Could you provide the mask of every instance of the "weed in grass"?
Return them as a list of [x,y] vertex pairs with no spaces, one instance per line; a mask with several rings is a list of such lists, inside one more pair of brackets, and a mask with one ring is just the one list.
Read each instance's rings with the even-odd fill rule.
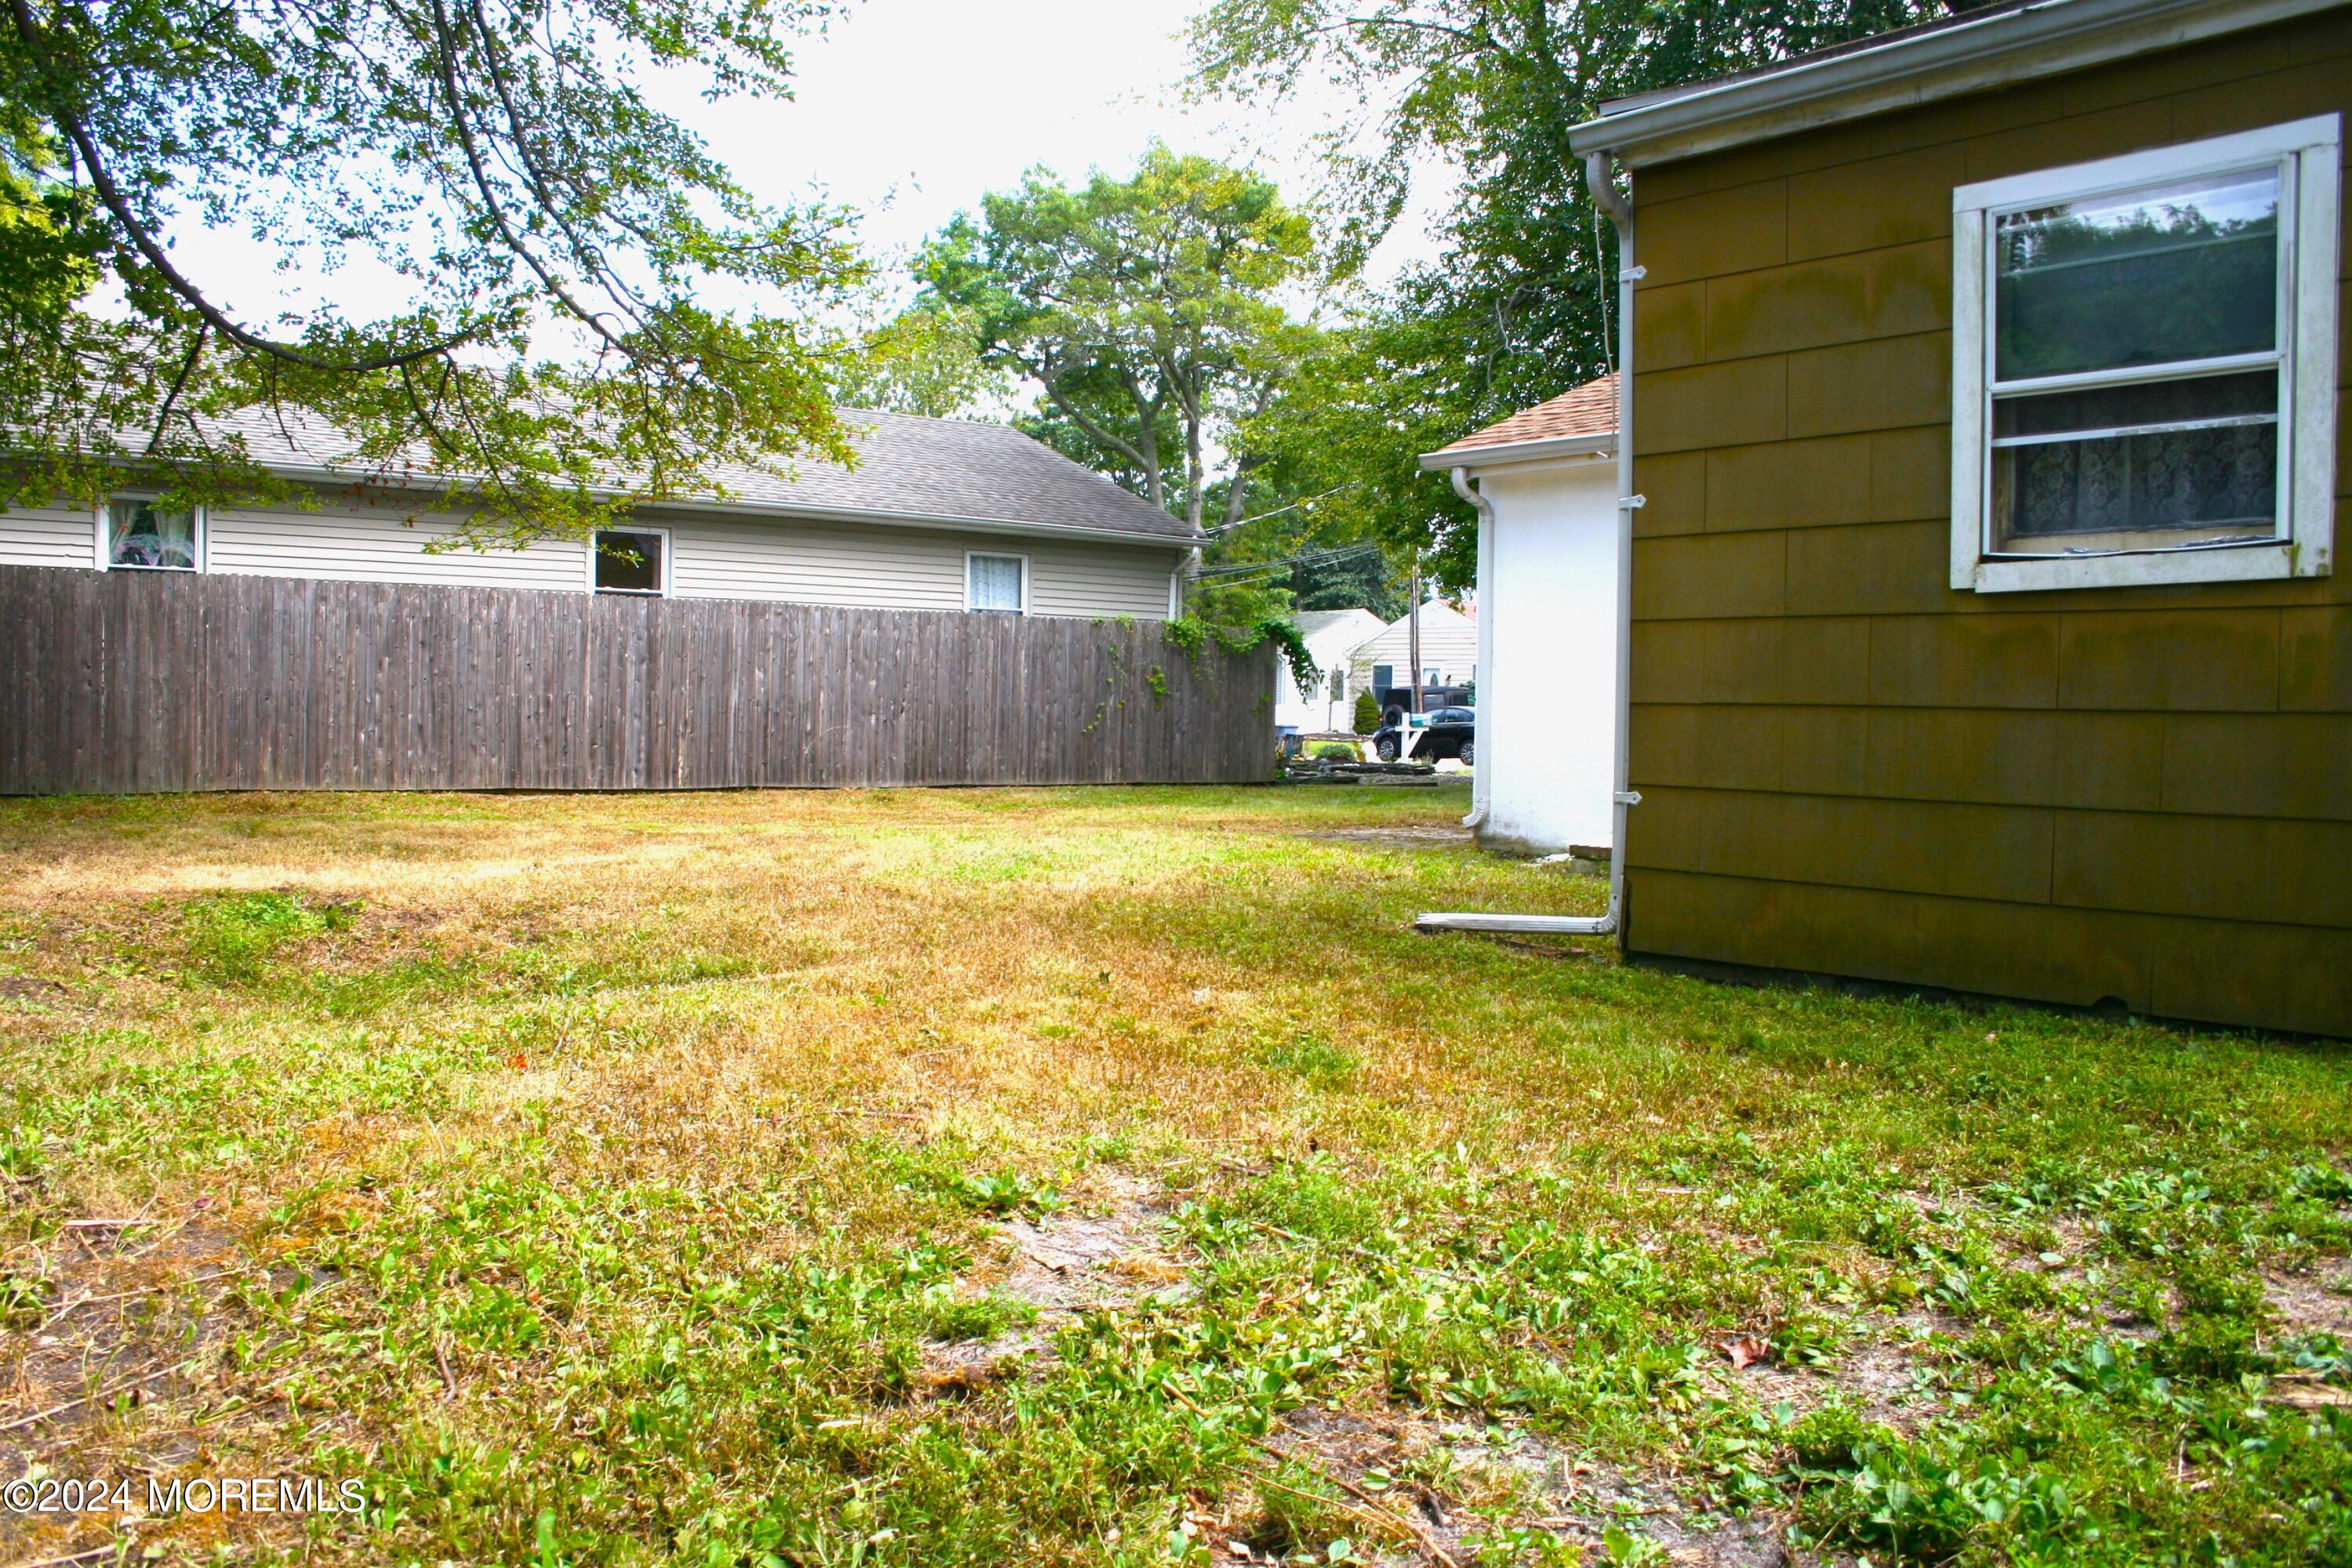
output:
[[279,891],[203,895],[185,903],[181,913],[181,932],[187,952],[200,976],[218,984],[248,986],[260,982],[265,964],[285,945],[329,932],[348,930],[355,912],[352,906],[335,903],[319,904],[301,894]]
[[1312,1032],[1301,1031],[1262,1048],[1259,1059],[1269,1068],[1291,1074],[1318,1088],[1334,1087],[1347,1082],[1360,1065],[1359,1058]]

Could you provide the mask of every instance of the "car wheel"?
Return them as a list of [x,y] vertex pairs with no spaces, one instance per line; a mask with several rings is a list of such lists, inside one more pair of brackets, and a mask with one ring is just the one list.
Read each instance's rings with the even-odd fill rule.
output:
[[1460,760],[1465,767],[1475,767],[1475,740],[1465,740],[1460,745],[1458,755]]
[[1392,763],[1398,760],[1401,749],[1398,740],[1393,736],[1381,736],[1375,742],[1375,752],[1379,760],[1384,763]]

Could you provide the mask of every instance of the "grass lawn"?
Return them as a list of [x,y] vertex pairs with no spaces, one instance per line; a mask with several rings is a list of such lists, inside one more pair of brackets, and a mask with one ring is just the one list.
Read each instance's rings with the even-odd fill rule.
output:
[[[6,1197],[0,1479],[32,1475],[53,1511],[0,1515],[0,1560],[202,1561],[768,1564],[1717,1562],[2352,1563],[2350,1058],[2329,1047],[2009,1009],[1725,986],[1618,963],[1612,949],[1411,934],[1429,907],[1598,911],[1600,883],[1479,855],[1445,829],[1467,805],[1454,787],[551,796],[253,796],[0,803],[0,1175]],[[191,1481],[280,1476],[351,1511],[223,1507]],[[92,1478],[100,1507],[55,1512]]]

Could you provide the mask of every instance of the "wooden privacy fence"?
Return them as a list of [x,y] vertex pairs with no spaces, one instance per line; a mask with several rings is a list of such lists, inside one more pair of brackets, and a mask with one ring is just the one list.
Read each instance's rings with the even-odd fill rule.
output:
[[0,794],[254,789],[604,789],[1251,781],[1272,767],[1273,648],[1187,656],[1156,626],[1099,621],[236,576],[0,566]]

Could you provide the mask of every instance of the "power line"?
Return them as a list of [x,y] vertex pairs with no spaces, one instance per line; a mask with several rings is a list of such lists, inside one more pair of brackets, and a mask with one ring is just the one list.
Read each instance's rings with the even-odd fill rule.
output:
[[1271,510],[1204,531],[1205,534],[1213,535],[1244,526],[1249,523],[1281,515],[1357,486],[1343,484]]
[[1246,563],[1204,568],[1196,574],[1200,577],[1224,576],[1287,570],[1297,566],[1319,563],[1379,552],[1380,545],[1368,543],[1302,554],[1271,561]]

